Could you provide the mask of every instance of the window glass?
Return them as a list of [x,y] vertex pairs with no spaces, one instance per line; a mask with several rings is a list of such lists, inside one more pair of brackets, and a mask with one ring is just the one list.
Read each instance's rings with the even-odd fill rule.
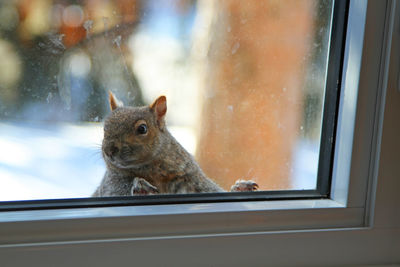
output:
[[166,95],[168,108],[166,119],[169,130],[188,152],[192,154],[208,177],[227,190],[239,179],[251,179],[259,185],[259,190],[299,190],[316,188],[324,95],[331,28],[332,1],[313,0],[283,1],[265,0],[261,1],[129,0],[114,1],[102,0],[14,0],[0,2],[0,185],[0,201],[17,200],[89,197],[101,182],[106,168],[102,156],[103,121],[109,113],[108,90],[127,106],[149,105],[160,95]]

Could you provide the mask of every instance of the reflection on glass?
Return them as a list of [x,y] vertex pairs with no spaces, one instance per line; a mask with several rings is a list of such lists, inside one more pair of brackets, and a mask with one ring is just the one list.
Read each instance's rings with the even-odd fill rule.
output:
[[262,190],[291,189],[314,189],[316,184],[321,123],[332,8],[332,1],[274,1],[270,0],[256,1],[134,0],[111,1],[20,0],[0,2],[0,149],[0,200],[61,198],[90,196],[102,179],[105,168],[101,157],[102,121],[109,112],[107,101],[107,90],[111,91],[127,105],[138,106],[147,104],[162,93],[168,97],[168,125],[172,133],[185,148],[194,155],[206,174],[227,190],[239,178],[256,180]]

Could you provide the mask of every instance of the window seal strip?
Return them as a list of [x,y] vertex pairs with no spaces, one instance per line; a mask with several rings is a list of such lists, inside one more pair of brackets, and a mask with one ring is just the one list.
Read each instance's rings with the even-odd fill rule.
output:
[[332,175],[334,160],[334,151],[336,136],[341,85],[342,81],[342,73],[346,40],[347,25],[349,6],[349,1],[345,0],[336,0],[334,4],[332,20],[332,25],[330,41],[330,45],[327,68],[324,105],[322,120],[320,148],[317,179],[317,191],[323,196],[330,197]]
[[68,199],[23,200],[19,201],[9,201],[1,203],[0,208],[0,212],[10,211],[35,210],[69,208],[85,208],[102,207],[125,206],[157,205],[180,204],[206,203],[225,202],[263,201],[284,200],[293,200],[320,199],[322,198],[317,190],[278,190],[274,191],[244,192],[209,193],[158,195],[131,196],[115,197],[78,198]]

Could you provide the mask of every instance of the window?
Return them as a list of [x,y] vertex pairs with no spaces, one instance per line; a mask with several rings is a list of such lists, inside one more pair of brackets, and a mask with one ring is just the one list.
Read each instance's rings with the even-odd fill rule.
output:
[[[103,265],[137,262],[153,265],[166,263],[177,266],[198,265],[217,265],[244,266],[250,262],[258,265],[299,264],[305,265],[342,264],[377,264],[398,262],[399,231],[398,212],[399,199],[394,188],[398,188],[397,174],[400,170],[396,158],[399,131],[397,116],[399,109],[398,86],[399,54],[399,6],[393,1],[351,1],[349,5],[342,70],[332,172],[332,180],[329,197],[321,199],[298,198],[270,201],[256,201],[198,202],[182,204],[153,205],[149,202],[134,206],[127,202],[125,207],[115,199],[104,200],[106,206],[113,202],[118,206],[108,207],[87,207],[88,199],[78,199],[59,202],[38,202],[29,210],[21,206],[19,211],[13,206],[3,206],[10,210],[1,212],[0,247],[1,259],[22,266],[26,260],[49,265],[68,258],[68,265],[77,265],[83,261]],[[92,260],[88,255],[97,255]],[[71,203],[78,203],[73,209]]]
[[251,179],[258,183],[261,192],[239,196],[232,194],[231,199],[255,198],[325,197],[329,195],[337,106],[347,6],[346,1],[300,1],[296,3],[267,1],[260,3],[225,2],[169,1],[49,1],[36,0],[10,2],[1,6],[4,15],[2,44],[4,57],[3,65],[11,74],[5,74],[2,81],[2,135],[0,141],[8,153],[3,153],[1,170],[3,187],[2,201],[89,197],[100,183],[105,170],[100,147],[103,135],[101,122],[108,113],[107,90],[111,91],[127,105],[138,106],[150,103],[160,94],[167,95],[169,107],[167,117],[170,131],[188,151],[194,155],[206,174],[228,191],[238,178]]

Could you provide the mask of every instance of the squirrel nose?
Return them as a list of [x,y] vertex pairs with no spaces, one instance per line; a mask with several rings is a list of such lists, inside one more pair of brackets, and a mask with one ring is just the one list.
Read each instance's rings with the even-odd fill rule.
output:
[[107,152],[108,156],[113,157],[119,152],[119,148],[113,143],[108,147]]

